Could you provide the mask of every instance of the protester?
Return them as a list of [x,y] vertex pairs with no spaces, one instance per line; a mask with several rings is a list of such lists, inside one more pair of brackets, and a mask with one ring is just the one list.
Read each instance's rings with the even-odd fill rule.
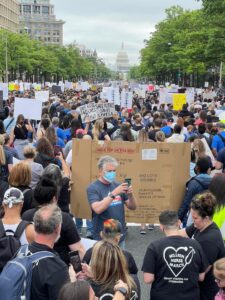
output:
[[0,175],[1,181],[8,181],[9,172],[11,171],[13,162],[13,158],[11,153],[4,147],[5,139],[4,135],[0,135]]
[[[103,229],[100,234],[101,238],[106,241],[117,244],[119,244],[122,232],[122,226],[120,222],[116,220],[112,219],[109,219],[105,221],[103,225]],[[136,265],[135,261],[131,253],[125,250],[122,250],[125,257],[127,261],[128,269],[128,270],[130,274],[137,275],[138,269]],[[88,264],[89,264],[91,260],[93,249],[94,248],[89,248],[86,252],[82,261]]]
[[201,247],[197,241],[185,238],[179,236],[179,229],[180,223],[176,212],[172,211],[164,211],[159,215],[160,228],[165,234],[167,236],[151,243],[147,249],[144,259],[142,269],[144,273],[144,282],[148,284],[152,284],[151,289],[151,300],[163,300],[167,298],[168,299],[171,294],[173,299],[196,299],[196,300],[200,299],[200,293],[198,283],[198,281],[203,281],[208,265],[208,263]]
[[124,292],[127,299],[131,300],[139,299],[140,293],[137,286],[135,282],[127,270],[127,266],[125,257],[122,252],[119,246],[110,242],[104,241],[100,241],[95,244],[93,251],[92,258],[89,267],[87,264],[83,264],[82,271],[81,275],[84,275],[91,279],[91,285],[94,291],[96,296],[103,299],[108,294],[114,296],[114,289],[115,283],[121,279],[128,287],[128,293]]
[[69,274],[67,265],[60,259],[53,249],[54,244],[58,239],[60,235],[62,221],[62,217],[61,210],[55,205],[46,205],[41,208],[35,213],[34,218],[35,241],[29,245],[29,250],[31,253],[35,253],[39,251],[47,251],[56,254],[52,257],[40,260],[38,264],[34,264],[32,272],[31,293],[31,300],[42,300],[46,299],[51,300],[56,300],[58,296],[60,290],[63,285],[70,280],[69,278]]
[[[0,272],[4,266],[8,261],[10,259],[15,255],[20,246],[30,243],[34,240],[34,228],[32,224],[28,222],[22,221],[21,216],[21,211],[23,206],[24,200],[24,195],[19,189],[15,188],[11,188],[6,190],[2,203],[3,211],[2,213],[3,215],[0,221]],[[9,237],[7,236],[13,237],[19,242],[15,242],[15,240],[7,241],[5,237]]]
[[215,279],[216,282],[220,290],[219,291],[215,297],[215,300],[224,300],[225,298],[225,294],[224,290],[225,286],[225,258],[222,258],[220,259],[214,263],[213,267],[213,271]]
[[21,215],[27,210],[32,208],[34,204],[33,201],[33,192],[30,186],[31,184],[31,167],[27,164],[23,162],[17,163],[19,164],[14,165],[10,173],[9,178],[9,184],[11,187],[15,187],[20,190],[23,194],[24,198],[24,201],[21,213]]
[[[62,212],[62,224],[59,238],[56,242],[54,248],[59,254],[62,260],[68,265],[70,261],[69,258],[69,251],[79,251],[81,259],[83,258],[85,251],[78,233],[74,222],[71,215],[65,212]],[[27,211],[22,215],[22,219],[28,221],[32,222],[34,217],[35,212],[41,207],[51,204],[56,204],[58,197],[58,189],[56,183],[48,178],[43,177],[37,185],[34,191],[34,196],[36,207]]]
[[180,208],[179,209],[178,214],[179,218],[183,224],[184,228],[185,227],[187,222],[189,209],[189,206],[193,197],[197,194],[198,194],[208,189],[210,183],[212,178],[209,175],[211,171],[210,166],[210,162],[208,158],[206,157],[202,157],[204,158],[199,158],[199,159],[196,164],[195,170],[196,176],[191,178],[187,183],[186,186],[186,192]]
[[174,132],[171,137],[167,138],[166,141],[166,142],[171,143],[183,143],[185,139],[184,135],[181,132],[182,129],[181,126],[176,124],[174,127]]
[[219,174],[218,176],[214,176],[209,186],[209,191],[215,196],[217,204],[216,203],[216,208],[213,218],[214,223],[218,226],[221,232],[224,241],[225,239],[225,174]]
[[13,131],[14,137],[14,146],[17,151],[18,155],[21,160],[24,159],[23,152],[23,148],[28,145],[28,132],[33,132],[33,129],[31,124],[29,120],[25,120],[24,116],[21,113],[17,118],[16,125],[14,128],[14,133]]
[[103,223],[106,219],[113,218],[119,220],[122,225],[122,234],[121,241],[124,245],[124,241],[126,232],[125,220],[124,203],[128,209],[135,210],[137,205],[135,197],[133,193],[133,188],[126,183],[119,184],[121,183],[115,181],[116,177],[116,170],[118,166],[118,162],[112,157],[108,156],[102,156],[98,162],[99,177],[96,181],[89,185],[87,189],[87,193],[88,201],[92,211],[93,231],[93,235],[94,239],[99,240],[100,238],[100,233],[103,228]]
[[38,163],[34,162],[34,158],[36,154],[35,149],[35,148],[29,146],[25,146],[24,149],[23,153],[24,157],[25,158],[23,162],[28,164],[30,166],[31,170],[31,181],[30,186],[33,190],[39,181],[42,175],[43,171],[44,170],[42,165]]
[[190,207],[193,220],[193,224],[185,229],[179,231],[182,236],[187,237],[194,239],[199,242],[208,261],[209,265],[203,282],[199,283],[200,289],[200,300],[214,300],[215,296],[218,291],[218,288],[213,277],[212,267],[215,261],[225,256],[225,250],[223,241],[221,233],[218,227],[212,220],[216,207],[216,200],[212,194],[208,192],[196,196],[192,201]]
[[225,146],[225,131],[224,133],[225,124],[221,123],[217,123],[218,133],[213,137],[211,146],[212,150],[213,153],[216,158],[218,154]]

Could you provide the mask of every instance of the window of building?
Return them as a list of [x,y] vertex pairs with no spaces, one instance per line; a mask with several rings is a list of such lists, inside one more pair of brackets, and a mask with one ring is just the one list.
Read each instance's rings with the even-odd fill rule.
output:
[[35,4],[34,9],[34,13],[36,14],[40,14],[40,6],[36,6]]
[[31,5],[23,5],[23,12],[26,13],[31,13]]
[[45,15],[49,15],[49,7],[47,6],[43,6],[42,9],[42,13]]

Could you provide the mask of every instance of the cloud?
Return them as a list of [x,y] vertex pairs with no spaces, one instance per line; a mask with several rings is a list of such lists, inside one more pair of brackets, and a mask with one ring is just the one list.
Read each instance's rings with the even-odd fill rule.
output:
[[193,9],[200,8],[201,4],[193,0],[160,0],[156,1],[144,0],[109,0],[105,1],[101,0],[94,1],[88,0],[78,0],[74,1],[70,0],[54,0],[50,1],[55,5],[55,12],[57,19],[62,19],[67,22],[64,26],[64,43],[67,44],[75,41],[79,44],[84,44],[87,48],[96,49],[99,55],[108,63],[115,63],[116,55],[123,41],[131,64],[137,63],[139,58],[139,52],[144,46],[144,39],[149,38],[149,33],[153,31],[156,24],[165,18],[165,9],[173,5],[178,5],[186,9]]

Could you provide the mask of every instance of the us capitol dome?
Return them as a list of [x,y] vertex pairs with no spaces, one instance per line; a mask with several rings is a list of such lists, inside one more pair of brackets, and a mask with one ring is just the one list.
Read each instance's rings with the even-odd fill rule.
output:
[[128,55],[126,51],[124,49],[124,45],[122,42],[122,46],[120,50],[117,55],[116,62],[116,66],[117,72],[124,73],[128,73],[128,72],[130,68]]

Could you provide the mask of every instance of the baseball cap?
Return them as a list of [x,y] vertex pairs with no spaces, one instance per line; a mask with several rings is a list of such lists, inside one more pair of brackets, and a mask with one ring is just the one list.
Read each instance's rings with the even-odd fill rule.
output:
[[19,189],[15,188],[9,188],[5,193],[3,199],[3,204],[8,205],[9,208],[12,208],[14,204],[18,204],[23,202],[24,198],[23,194]]

